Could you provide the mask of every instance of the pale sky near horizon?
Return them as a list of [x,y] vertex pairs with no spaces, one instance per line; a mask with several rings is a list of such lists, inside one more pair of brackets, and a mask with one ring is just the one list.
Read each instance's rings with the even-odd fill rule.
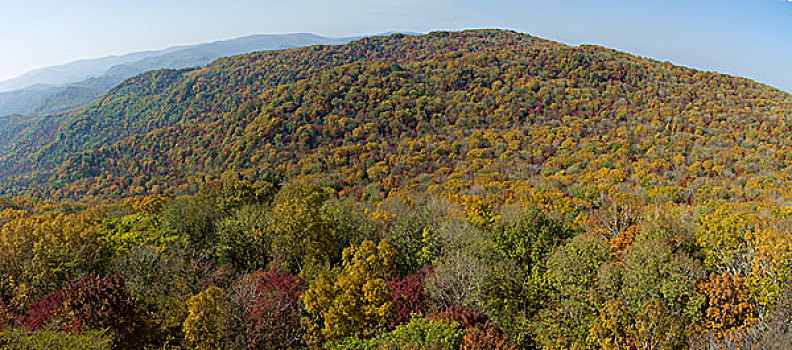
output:
[[676,0],[654,1],[626,0],[376,0],[293,0],[289,1],[251,0],[192,0],[0,0],[0,81],[30,70],[76,60],[232,38],[251,34],[309,32],[327,36],[351,36],[395,31],[416,32],[470,28],[505,28],[571,44],[597,44],[678,64],[748,77],[792,92],[792,2],[785,0]]

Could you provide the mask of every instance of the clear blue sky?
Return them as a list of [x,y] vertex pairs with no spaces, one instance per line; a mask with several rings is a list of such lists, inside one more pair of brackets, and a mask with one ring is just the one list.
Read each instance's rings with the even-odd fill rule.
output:
[[749,77],[792,92],[792,3],[787,0],[599,0],[342,0],[195,0],[191,1],[161,0],[0,0],[0,80],[12,77],[31,69],[86,58],[263,33],[311,32],[329,36],[345,36],[395,31],[423,32],[440,29],[483,28],[508,28],[571,44],[593,43],[684,65]]

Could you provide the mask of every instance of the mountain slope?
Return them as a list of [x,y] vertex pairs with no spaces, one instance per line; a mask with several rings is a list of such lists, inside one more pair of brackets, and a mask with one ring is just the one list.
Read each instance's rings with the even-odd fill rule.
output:
[[327,38],[311,34],[285,34],[283,35],[256,35],[229,40],[194,45],[173,47],[163,50],[139,52],[126,55],[79,61],[59,66],[41,69],[24,74],[19,77],[0,82],[0,115],[15,114],[42,115],[81,106],[91,102],[111,88],[126,79],[149,70],[181,68],[206,65],[218,58],[261,50],[284,49],[319,44],[339,44],[347,42],[352,39]]
[[405,186],[433,187],[472,184],[497,186],[507,192],[525,181],[566,191],[603,182],[670,189],[676,195],[697,198],[752,196],[758,183],[781,196],[788,192],[790,118],[792,99],[788,94],[745,79],[693,70],[593,46],[571,47],[517,33],[501,31],[470,31],[416,36],[397,35],[359,40],[344,46],[317,46],[292,50],[256,53],[221,59],[204,68],[150,72],[127,80],[90,107],[41,119],[0,158],[2,190],[4,194],[38,194],[56,197],[100,198],[156,192],[190,191],[206,178],[230,171],[252,178],[276,175],[290,179],[310,178],[363,195],[380,195]]

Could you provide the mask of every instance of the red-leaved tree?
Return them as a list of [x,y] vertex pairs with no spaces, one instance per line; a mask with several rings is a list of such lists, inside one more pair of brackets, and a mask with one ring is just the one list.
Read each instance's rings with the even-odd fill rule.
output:
[[298,348],[302,342],[302,328],[300,324],[301,311],[300,298],[305,289],[305,283],[302,279],[287,272],[272,271],[264,274],[258,284],[256,300],[250,317],[256,328],[257,332],[253,348],[260,349],[289,349]]
[[406,323],[410,320],[411,315],[424,312],[426,304],[425,299],[423,281],[426,276],[433,271],[429,265],[413,274],[402,278],[396,278],[386,282],[392,293],[396,311],[390,323],[389,328],[392,329],[399,325]]

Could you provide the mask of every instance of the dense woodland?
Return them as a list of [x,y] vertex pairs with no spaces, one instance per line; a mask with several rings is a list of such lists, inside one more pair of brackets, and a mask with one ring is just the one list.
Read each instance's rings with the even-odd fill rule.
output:
[[13,117],[0,120],[0,250],[0,346],[11,349],[461,349],[785,349],[792,345],[792,191],[792,96],[750,80],[680,67],[593,46],[570,47],[515,32],[483,30],[367,38],[341,46],[320,46],[228,57],[197,69],[152,71],[127,80],[90,106],[46,117]]

